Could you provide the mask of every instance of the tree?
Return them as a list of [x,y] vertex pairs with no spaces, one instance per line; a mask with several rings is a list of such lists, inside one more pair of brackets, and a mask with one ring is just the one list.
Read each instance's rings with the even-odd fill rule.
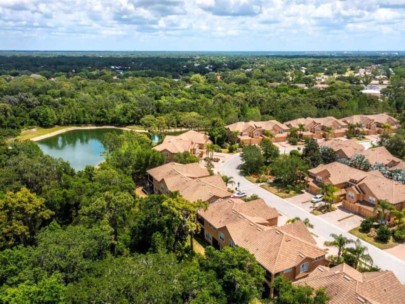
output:
[[219,118],[215,118],[213,119],[212,119],[210,127],[208,131],[208,134],[214,144],[222,146],[225,142],[227,138],[228,133],[224,126],[224,122]]
[[195,155],[187,151],[180,153],[176,153],[174,156],[174,161],[178,163],[184,164],[193,163],[197,163],[199,162],[199,158]]
[[352,265],[355,269],[359,269],[362,263],[370,264],[374,263],[371,257],[368,253],[368,251],[367,247],[363,246],[360,240],[358,238],[354,243],[354,247],[348,247],[344,255],[345,262]]
[[299,125],[298,123],[298,127],[297,130],[299,133],[299,137],[302,141],[303,137],[303,133],[305,130],[305,125],[300,123]]
[[335,194],[338,189],[337,187],[331,184],[323,184],[322,187],[323,199],[327,204],[329,212],[331,209],[332,204],[338,199],[338,196]]
[[260,149],[256,146],[252,145],[248,145],[243,148],[241,156],[243,163],[241,167],[242,172],[244,175],[248,175],[252,173],[259,173],[261,168],[264,164],[265,159]]
[[373,225],[373,219],[369,218],[367,218],[363,220],[362,221],[360,225],[360,231],[364,233],[369,233]]
[[[305,218],[303,222],[304,223],[306,227],[311,228],[315,227],[313,226],[308,218]],[[298,221],[302,221],[300,217],[295,217],[290,219],[285,223],[294,223]]]
[[326,146],[322,146],[320,149],[320,152],[323,165],[324,164],[328,164],[333,162],[336,161],[336,152],[332,149],[331,148]]
[[201,261],[201,269],[207,272],[212,271],[216,273],[217,279],[221,284],[229,303],[248,303],[255,298],[260,298],[263,288],[265,272],[263,268],[258,263],[253,255],[243,248],[239,247],[224,247],[221,251],[217,250],[212,247],[206,247],[206,258]]
[[394,208],[391,203],[390,203],[386,200],[379,200],[375,206],[374,207],[374,212],[378,213],[377,214],[377,218],[380,222],[381,223],[386,224],[387,222],[387,216],[389,212],[393,210]]
[[405,210],[398,210],[395,209],[391,210],[390,214],[395,217],[395,224],[399,226],[400,225],[405,224]]
[[133,222],[130,235],[131,239],[131,250],[144,253],[151,251],[159,252],[163,250],[169,252],[173,252],[181,256],[192,247],[192,235],[198,231],[199,227],[196,221],[196,213],[198,209],[205,208],[206,203],[198,202],[190,202],[181,197],[174,193],[171,197],[160,195],[152,195],[145,198],[138,199],[136,202],[136,212],[133,218]]
[[325,244],[327,246],[333,246],[338,248],[337,260],[340,264],[342,255],[345,252],[346,248],[347,245],[353,243],[353,240],[351,240],[345,237],[342,234],[338,235],[333,233],[329,235],[333,238],[333,241],[326,241]]
[[265,163],[269,164],[270,163],[279,156],[279,150],[277,146],[275,146],[271,140],[267,138],[265,138],[261,141],[260,146],[265,162]]
[[310,304],[324,304],[328,303],[328,297],[326,294],[324,289],[315,290],[309,286],[293,285],[291,281],[287,279],[282,276],[278,276],[272,283],[272,289],[273,287],[276,295],[277,295],[274,300],[274,304],[299,304],[303,303]]
[[27,245],[31,243],[36,234],[39,230],[52,216],[54,212],[46,208],[45,204],[45,200],[32,193],[26,188],[22,188],[21,190],[15,193],[11,192],[7,192],[5,196],[0,201],[0,229],[1,233],[0,238],[0,246],[4,248],[19,244]]
[[272,170],[272,174],[277,178],[275,179],[284,186],[292,185],[296,185],[303,182],[308,168],[308,165],[301,158],[296,156],[281,155],[271,164]]
[[370,169],[371,165],[365,156],[360,154],[356,154],[351,158],[349,162],[349,166],[350,166],[357,169],[367,171]]
[[320,150],[318,143],[314,139],[310,139],[306,144],[303,150],[302,158],[303,156],[303,158],[308,164],[311,168],[317,167],[322,161]]
[[391,233],[389,229],[386,225],[381,225],[377,230],[377,234],[376,239],[381,242],[383,243],[387,243],[389,240],[391,236]]
[[134,206],[134,199],[128,192],[118,192],[114,193],[110,192],[104,192],[102,196],[94,200],[88,205],[83,206],[79,213],[83,223],[94,225],[99,223],[101,221],[105,221],[113,229],[113,241],[111,251],[114,255],[117,254],[116,249],[119,239],[119,232],[127,226],[130,217],[131,211]]
[[223,175],[221,176],[223,181],[225,182],[226,186],[228,186],[228,184],[234,185],[233,184],[235,183],[232,176],[229,176]]

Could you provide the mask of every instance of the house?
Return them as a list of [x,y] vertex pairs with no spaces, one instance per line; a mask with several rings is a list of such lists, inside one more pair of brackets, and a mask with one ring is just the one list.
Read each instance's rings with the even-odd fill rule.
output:
[[171,162],[147,171],[148,177],[148,190],[153,193],[160,194],[166,194],[168,195],[174,192],[177,192],[186,199],[193,202],[199,200],[211,203],[220,198],[226,198],[232,195],[228,190],[220,175],[215,175],[211,176],[207,169],[202,167],[198,163],[186,164],[180,164]]
[[341,137],[345,135],[347,131],[346,125],[332,116],[321,118],[301,118],[285,122],[285,125],[291,128],[295,128],[300,129],[300,127],[303,127],[302,136],[307,137],[319,139],[324,137],[329,138]]
[[360,153],[360,154],[364,155],[371,165],[378,163],[385,165],[388,169],[392,168],[399,165],[401,166],[402,160],[392,155],[385,147],[381,146],[379,147],[371,148]]
[[367,172],[367,176],[358,183],[352,185],[346,189],[346,196],[343,202],[344,207],[364,217],[370,217],[375,215],[375,207],[379,201],[384,200],[388,201],[396,210],[405,210],[405,185],[385,177],[377,170],[375,171]]
[[332,268],[324,266],[319,266],[305,278],[293,283],[296,285],[305,286],[309,286],[315,289],[324,288],[329,298],[328,303],[333,304],[400,304],[405,303],[405,285],[402,284],[391,271],[368,272],[362,273],[346,264],[341,264]]
[[331,148],[336,153],[336,157],[339,159],[351,159],[354,155],[362,153],[365,149],[363,145],[360,144],[356,141],[351,139],[347,140],[335,138],[327,141],[321,144],[321,146],[325,146]]
[[164,139],[162,143],[152,148],[162,153],[165,157],[167,162],[174,161],[174,156],[178,153],[189,152],[201,158],[203,157],[206,151],[206,147],[210,142],[209,137],[205,134],[191,130],[176,136],[167,135]]
[[238,122],[225,127],[231,132],[236,132],[238,135],[239,142],[246,144],[256,144],[260,143],[262,139],[266,136],[266,131],[270,132],[273,136],[272,140],[275,142],[279,142],[286,141],[289,129],[287,126],[275,120],[271,120],[267,121],[260,121]]
[[362,134],[367,135],[371,135],[380,134],[384,132],[392,132],[396,130],[400,125],[398,120],[388,115],[383,113],[384,114],[368,115],[354,115],[340,119],[341,122],[346,123],[347,127],[351,124],[352,125],[359,125],[359,130]]
[[307,179],[307,184],[306,189],[311,193],[316,194],[320,192],[322,184],[331,184],[342,191],[339,192],[339,194],[343,199],[346,193],[345,190],[352,185],[356,185],[361,181],[367,176],[367,172],[353,168],[339,162],[335,162],[328,164],[322,164],[312,169],[308,170],[309,176]]
[[210,205],[207,210],[199,210],[198,215],[198,220],[202,226],[205,240],[217,248],[222,248],[226,246],[238,246],[244,248],[254,255],[259,264],[266,270],[266,278],[270,283],[276,276],[281,274],[292,280],[304,277],[318,266],[326,264],[325,252],[316,246],[316,243],[306,226],[300,221],[280,227],[276,227],[278,214],[276,209],[268,207],[262,199],[249,202],[244,202],[234,199],[218,200],[218,201]]

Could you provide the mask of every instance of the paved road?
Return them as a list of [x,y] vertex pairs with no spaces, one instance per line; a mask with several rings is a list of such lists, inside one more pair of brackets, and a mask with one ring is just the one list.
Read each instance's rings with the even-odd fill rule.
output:
[[[356,240],[356,238],[342,229],[332,224],[321,218],[311,214],[302,208],[291,203],[286,200],[279,197],[250,182],[240,175],[239,171],[237,168],[241,163],[240,155],[236,154],[228,159],[218,167],[219,171],[222,175],[232,176],[236,184],[240,182],[240,187],[241,191],[245,192],[249,195],[256,194],[265,200],[267,204],[278,209],[279,212],[289,218],[297,217],[308,218],[314,226],[313,233],[325,239],[330,239],[330,234],[332,233],[341,234],[350,239]],[[393,271],[402,283],[405,283],[405,262],[378,248],[366,242],[361,243],[368,248],[370,254],[374,260],[374,264],[379,266],[379,268]]]

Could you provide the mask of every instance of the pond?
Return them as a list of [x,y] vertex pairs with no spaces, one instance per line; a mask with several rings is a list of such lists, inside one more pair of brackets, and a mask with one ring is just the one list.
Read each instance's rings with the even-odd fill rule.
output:
[[69,162],[72,168],[76,170],[82,170],[88,165],[94,166],[102,162],[105,158],[103,154],[105,151],[105,147],[102,141],[104,136],[108,133],[114,132],[117,133],[121,133],[124,131],[117,129],[113,129],[101,128],[99,129],[90,129],[69,131],[37,142],[41,150],[46,154],[56,158],[61,158],[64,160]]

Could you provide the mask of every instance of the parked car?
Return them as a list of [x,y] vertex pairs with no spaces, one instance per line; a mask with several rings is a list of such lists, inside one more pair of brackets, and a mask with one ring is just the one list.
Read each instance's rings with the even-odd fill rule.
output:
[[311,200],[312,203],[318,203],[322,201],[323,197],[323,196],[322,194],[318,194],[314,196],[313,196]]
[[235,198],[241,198],[246,197],[246,193],[244,192],[238,192],[234,194],[230,197]]

